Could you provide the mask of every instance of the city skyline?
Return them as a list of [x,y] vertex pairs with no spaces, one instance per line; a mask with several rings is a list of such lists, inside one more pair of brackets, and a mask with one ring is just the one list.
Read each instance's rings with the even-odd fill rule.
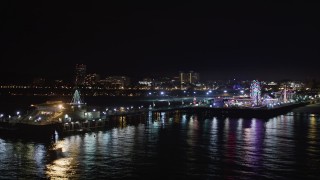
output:
[[41,3],[19,3],[9,2],[3,5],[2,25],[1,58],[1,81],[19,78],[23,80],[35,77],[44,77],[55,79],[73,78],[75,64],[82,63],[87,65],[87,71],[105,75],[121,75],[132,76],[137,78],[167,74],[171,75],[176,74],[180,71],[191,71],[200,72],[202,80],[219,79],[263,79],[270,80],[293,79],[302,80],[320,77],[318,68],[315,64],[320,57],[318,52],[320,36],[317,21],[317,13],[318,4],[272,3],[236,4],[195,4],[191,3],[177,4],[130,4],[111,3],[106,5],[94,4],[52,4],[45,2]]
[[22,84],[30,83],[35,85],[40,84],[44,84],[53,83],[57,85],[61,84],[72,84],[76,86],[81,85],[90,85],[90,81],[91,82],[95,81],[103,84],[105,80],[109,81],[108,78],[124,78],[135,83],[139,83],[142,81],[166,81],[168,82],[173,81],[178,82],[182,84],[195,84],[199,83],[222,82],[230,82],[232,81],[237,82],[244,81],[242,82],[255,80],[271,82],[290,82],[297,81],[307,83],[311,82],[316,83],[318,82],[316,78],[312,77],[302,79],[284,78],[279,79],[248,78],[242,78],[230,76],[226,76],[220,79],[216,78],[208,79],[208,77],[203,78],[203,74],[192,70],[181,71],[169,73],[162,72],[158,72],[153,74],[146,74],[144,77],[142,74],[138,75],[129,75],[125,73],[118,72],[118,73],[101,74],[94,71],[87,71],[87,64],[75,64],[73,68],[69,70],[70,74],[67,76],[51,76],[47,74],[30,75],[14,74],[9,74],[11,75],[1,79],[0,83],[5,84]]

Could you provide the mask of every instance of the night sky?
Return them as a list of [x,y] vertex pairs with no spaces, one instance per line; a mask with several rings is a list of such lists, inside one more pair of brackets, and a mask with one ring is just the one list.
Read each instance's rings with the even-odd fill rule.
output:
[[142,77],[155,75],[176,74],[180,71],[186,71],[193,70],[199,72],[202,80],[235,78],[242,79],[262,79],[269,80],[319,78],[320,74],[319,65],[315,65],[319,60],[320,41],[319,4],[290,4],[270,3],[262,1],[258,4],[251,4],[230,3],[226,4],[182,3],[138,3],[134,0],[130,3],[121,2],[105,4],[91,3],[70,2],[57,3],[56,1],[34,2],[27,1],[23,2],[1,1],[1,32],[0,36],[1,54],[1,80],[24,79],[39,77],[71,79],[75,64],[80,63],[87,64],[87,70],[90,74],[95,72],[104,75],[124,75]]

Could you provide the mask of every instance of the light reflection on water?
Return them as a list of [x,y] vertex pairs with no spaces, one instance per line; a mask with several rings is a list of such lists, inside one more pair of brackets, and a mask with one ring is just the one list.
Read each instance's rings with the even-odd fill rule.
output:
[[69,177],[73,177],[75,173],[70,170],[71,168],[72,162],[72,158],[59,158],[61,159],[54,160],[52,163],[48,164],[46,168],[47,168],[46,173],[51,179],[68,179]]
[[206,117],[194,114],[184,114],[180,112],[170,113],[163,113],[149,114],[143,123],[132,124],[129,119],[123,117],[122,122],[108,130],[70,136],[51,142],[41,142],[10,138],[0,138],[0,179],[37,178],[66,179],[134,178],[144,177],[151,178],[228,178],[250,179],[265,178],[275,179],[298,178],[315,178],[319,176],[320,158],[319,116],[300,117],[293,114],[283,115],[267,120],[254,119]]

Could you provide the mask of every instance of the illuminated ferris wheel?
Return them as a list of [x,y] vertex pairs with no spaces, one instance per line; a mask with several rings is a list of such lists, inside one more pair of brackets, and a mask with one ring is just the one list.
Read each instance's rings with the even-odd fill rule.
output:
[[250,91],[250,96],[252,100],[254,106],[260,105],[261,101],[261,89],[260,82],[256,80],[254,80],[251,82]]

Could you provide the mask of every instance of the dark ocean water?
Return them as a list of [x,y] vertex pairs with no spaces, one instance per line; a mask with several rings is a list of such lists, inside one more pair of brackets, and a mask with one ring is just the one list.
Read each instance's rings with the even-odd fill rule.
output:
[[[95,179],[118,178],[141,178],[156,179],[160,178],[181,179],[211,179],[215,178],[222,179],[320,179],[320,115],[308,112],[308,108],[304,108],[266,120],[260,119],[254,119],[205,117],[195,114],[184,114],[179,112],[171,113],[162,113],[161,116],[147,117],[138,123],[126,123],[122,125],[110,127],[105,130],[78,135],[74,135],[50,140],[6,137],[0,136],[0,179],[37,179],[41,178],[56,179]],[[312,109],[320,109],[319,105],[313,105]],[[61,148],[62,152],[51,150]]]

